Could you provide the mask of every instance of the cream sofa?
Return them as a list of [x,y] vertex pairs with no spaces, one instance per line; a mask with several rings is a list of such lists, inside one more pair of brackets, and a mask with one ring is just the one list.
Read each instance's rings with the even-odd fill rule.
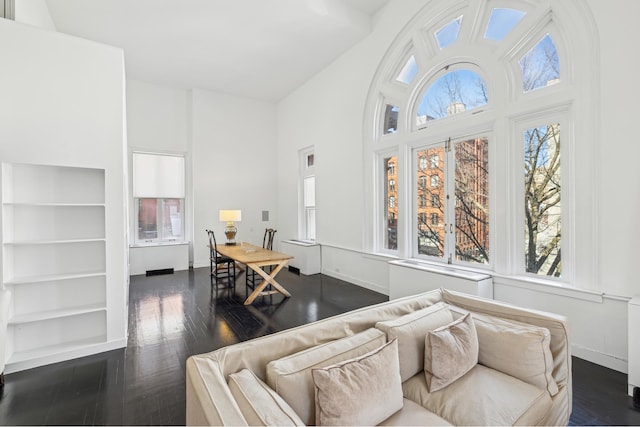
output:
[[[562,316],[530,310],[447,290],[437,290],[360,309],[267,336],[236,344],[205,354],[193,356],[186,361],[186,425],[293,425],[314,424],[326,409],[319,407],[319,389],[313,390],[311,369],[329,365],[345,369],[340,359],[349,358],[351,366],[369,358],[380,344],[395,338],[399,367],[386,369],[401,380],[400,408],[382,421],[380,425],[567,425],[571,411],[571,363],[567,320]],[[479,348],[478,363],[460,377],[440,390],[429,392],[426,364],[431,364],[424,347],[425,337],[449,327],[437,324],[454,319],[453,323],[468,322],[467,312],[475,325]],[[374,398],[353,392],[344,412],[353,411],[351,403],[374,402]],[[337,419],[339,424],[355,423],[352,418]],[[375,412],[387,404],[378,404],[368,412]],[[390,404],[397,405],[396,398],[384,400]],[[378,380],[379,374],[365,376]],[[300,366],[302,358],[307,365]]]

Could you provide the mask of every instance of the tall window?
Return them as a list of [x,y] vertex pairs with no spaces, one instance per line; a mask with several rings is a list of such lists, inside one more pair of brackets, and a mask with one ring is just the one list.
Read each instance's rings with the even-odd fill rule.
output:
[[396,184],[398,178],[396,172],[397,156],[383,156],[382,161],[383,178],[385,191],[384,196],[385,204],[383,216],[384,226],[382,236],[382,241],[381,245],[383,250],[397,250],[397,244],[398,190]]
[[140,244],[147,244],[167,242],[184,241],[184,208],[185,186],[185,173],[184,156],[133,152],[133,189],[135,205],[135,243]]
[[301,174],[302,188],[300,224],[300,238],[303,240],[312,241],[316,241],[316,202],[315,163],[315,156],[313,147],[301,151],[300,155],[301,161]]
[[[435,0],[423,8],[397,38],[375,74],[367,102],[369,114],[365,123],[365,156],[380,158],[393,151],[394,186],[405,190],[394,196],[394,243],[378,239],[371,242],[372,251],[394,249],[398,256],[484,268],[517,279],[524,277],[588,287],[594,281],[593,262],[597,255],[593,210],[582,209],[577,216],[576,206],[593,206],[594,170],[595,111],[591,106],[598,88],[594,47],[599,45],[588,10],[568,2],[559,7],[540,0],[511,0],[507,2],[477,2],[453,4],[445,0]],[[372,196],[365,195],[374,212],[389,208],[389,186],[382,184],[366,159],[364,168],[376,184]],[[370,215],[374,236],[390,229],[390,211],[381,222],[379,215]]]
[[[453,143],[449,142],[427,148],[420,148],[415,151],[417,159],[425,157],[442,159],[435,168],[429,168],[432,184],[443,181],[445,185],[431,185],[428,189],[418,184],[416,191],[418,199],[418,219],[416,235],[416,255],[440,258],[449,262],[457,261],[484,264],[489,263],[489,205],[488,142],[487,138],[474,138]],[[423,170],[417,169],[417,183],[421,181]],[[427,207],[426,199],[431,199],[431,204]],[[428,222],[424,220],[427,216],[431,219]],[[441,205],[440,200],[446,201]]]
[[561,258],[562,236],[561,171],[560,124],[549,124],[525,130],[524,135],[524,182],[525,222],[524,226],[525,264],[527,272],[551,276],[560,277],[562,269]]

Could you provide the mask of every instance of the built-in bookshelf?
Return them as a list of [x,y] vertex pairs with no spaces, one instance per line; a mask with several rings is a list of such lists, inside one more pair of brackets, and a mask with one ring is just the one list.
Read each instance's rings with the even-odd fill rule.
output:
[[7,334],[7,363],[11,364],[77,351],[83,347],[104,343],[107,338],[107,290],[105,216],[105,174],[103,169],[4,163],[2,167],[2,276],[4,286],[12,289],[12,301]]

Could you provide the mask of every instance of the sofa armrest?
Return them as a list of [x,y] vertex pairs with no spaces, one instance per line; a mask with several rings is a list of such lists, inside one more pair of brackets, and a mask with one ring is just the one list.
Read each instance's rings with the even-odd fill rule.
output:
[[218,361],[208,355],[191,356],[187,361],[186,370],[186,426],[201,425],[225,425],[244,426],[248,425],[239,407],[231,394],[224,376],[221,371]]

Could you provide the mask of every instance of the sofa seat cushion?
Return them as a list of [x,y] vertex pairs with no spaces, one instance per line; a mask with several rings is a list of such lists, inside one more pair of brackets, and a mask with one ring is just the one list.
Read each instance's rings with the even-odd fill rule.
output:
[[267,384],[287,402],[300,417],[307,426],[315,423],[315,393],[312,372],[312,368],[321,368],[363,355],[382,346],[386,343],[386,334],[376,329],[372,328],[360,333],[307,349],[268,363],[266,368]]
[[429,393],[424,373],[420,373],[403,383],[403,392],[405,397],[419,404],[455,425],[537,425],[544,419],[553,404],[548,392],[518,379],[481,365],[477,365],[466,374],[453,383],[441,390]]
[[395,413],[380,424],[380,426],[450,426],[451,424],[444,419],[409,399],[404,398],[403,408]]

